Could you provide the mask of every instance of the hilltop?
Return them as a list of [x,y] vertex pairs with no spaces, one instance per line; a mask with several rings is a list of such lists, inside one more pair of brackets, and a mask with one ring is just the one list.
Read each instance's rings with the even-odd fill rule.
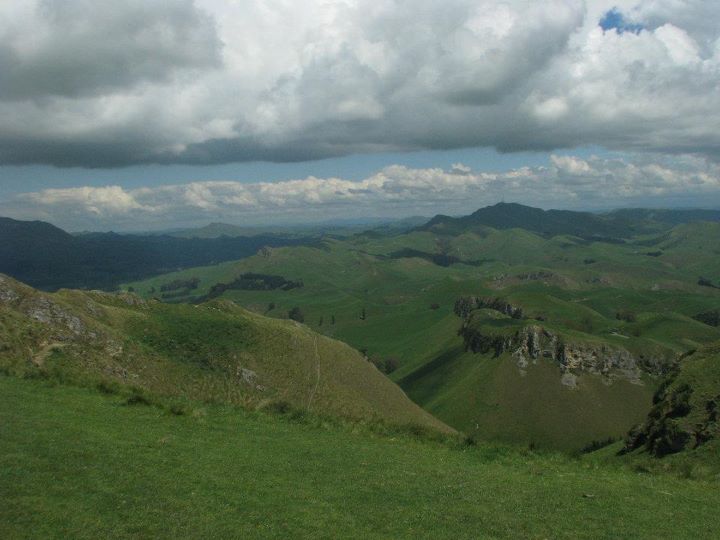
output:
[[467,216],[456,218],[445,216],[436,216],[420,229],[445,234],[458,234],[487,227],[498,229],[522,229],[546,236],[553,236],[565,234],[581,237],[624,237],[637,233],[637,223],[590,213],[561,210],[544,210],[515,203],[497,203],[499,204],[482,208]]
[[481,232],[482,228],[507,229],[518,228],[548,237],[560,235],[570,235],[582,238],[604,239],[610,241],[616,241],[641,234],[647,234],[662,231],[676,225],[701,221],[720,221],[720,210],[677,210],[625,209],[599,214],[587,212],[560,210],[544,210],[515,203],[499,203],[492,206],[482,208],[469,215],[457,218],[441,215],[436,216],[418,229],[444,234],[458,235],[467,232]]
[[0,274],[0,366],[5,372],[25,376],[44,376],[83,384],[124,385],[143,393],[181,400],[198,400],[255,407],[291,408],[356,419],[379,420],[397,424],[414,424],[447,432],[452,431],[409,400],[401,390],[351,347],[315,333],[297,322],[271,319],[247,311],[228,301],[217,301],[201,305],[172,305],[145,301],[134,295],[64,290],[57,293],[42,293]]

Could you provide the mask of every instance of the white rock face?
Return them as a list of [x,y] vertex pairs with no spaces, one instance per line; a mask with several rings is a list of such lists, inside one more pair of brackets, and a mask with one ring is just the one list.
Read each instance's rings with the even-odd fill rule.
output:
[[557,362],[562,372],[561,384],[576,389],[578,376],[583,373],[602,376],[608,384],[617,379],[627,380],[632,383],[642,385],[642,373],[658,374],[664,362],[663,359],[637,358],[625,349],[604,344],[576,342],[565,342],[562,338],[539,325],[527,325],[511,336],[501,337],[485,336],[478,334],[466,339],[469,348],[476,352],[493,352],[497,355],[507,352],[511,353],[522,375],[526,373],[527,367],[543,358]]

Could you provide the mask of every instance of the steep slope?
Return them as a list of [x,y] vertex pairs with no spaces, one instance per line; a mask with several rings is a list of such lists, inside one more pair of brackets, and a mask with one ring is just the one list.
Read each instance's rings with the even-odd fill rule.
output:
[[655,379],[673,363],[672,351],[655,348],[657,355],[634,355],[621,340],[612,341],[557,326],[553,323],[525,318],[521,309],[498,299],[473,299],[460,300],[456,307],[467,314],[456,343],[427,363],[404,377],[399,383],[415,401],[449,424],[481,439],[503,441],[566,450],[579,450],[594,441],[620,437],[648,411]]
[[153,301],[147,302],[131,294],[114,295],[105,293],[64,290],[54,294],[41,293],[0,274],[0,367],[11,373],[48,375],[65,379],[94,382],[107,381],[135,386],[162,396],[259,406],[294,407],[321,413],[407,424],[413,423],[446,431],[450,430],[410,401],[399,388],[348,345],[317,334],[296,322],[271,319],[251,313],[225,300],[199,305],[168,305]]
[[720,437],[720,343],[705,347],[682,359],[675,371],[668,375],[654,397],[653,406],[645,421],[630,432],[626,440],[625,452],[640,451],[659,457],[679,452],[707,452],[716,454]]

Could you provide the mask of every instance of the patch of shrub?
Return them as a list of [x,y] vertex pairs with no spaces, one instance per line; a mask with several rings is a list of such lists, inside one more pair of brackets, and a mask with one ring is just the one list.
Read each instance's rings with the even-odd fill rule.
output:
[[182,289],[193,290],[197,289],[201,279],[197,277],[193,277],[188,279],[176,279],[160,286],[160,291],[165,292],[174,291]]
[[275,414],[285,415],[291,412],[294,408],[292,404],[287,401],[283,400],[272,400],[263,404],[258,408],[261,410],[268,413]]
[[470,446],[472,447],[477,446],[477,440],[475,436],[471,435],[465,435],[463,438],[463,444],[466,446]]
[[611,436],[604,439],[594,440],[589,443],[580,449],[580,453],[584,454],[593,452],[610,445],[618,441],[619,439]]
[[483,308],[492,309],[509,316],[514,319],[523,319],[523,313],[522,308],[514,306],[500,298],[486,298],[473,296],[461,297],[456,300],[454,307],[454,313],[461,318],[468,318],[472,311]]
[[698,280],[697,285],[702,286],[713,288],[720,288],[720,287],[717,286],[710,280],[701,276]]
[[169,408],[170,413],[176,416],[183,416],[188,414],[188,408],[182,405],[178,404],[172,404]]
[[434,254],[409,248],[405,248],[389,254],[389,258],[395,259],[404,258],[419,258],[427,260],[439,266],[447,267],[462,261],[459,258],[445,253]]
[[153,405],[153,404],[149,397],[144,394],[144,392],[138,389],[133,389],[131,395],[125,400],[125,404],[129,406],[136,405],[142,405],[149,406]]
[[168,299],[177,298],[185,296],[187,296],[188,292],[186,289],[182,289],[174,291],[161,293],[161,298],[164,299]]
[[617,311],[615,316],[617,320],[621,320],[629,323],[633,323],[637,321],[637,315],[631,310],[624,309]]
[[376,367],[380,371],[386,374],[389,374],[393,372],[399,367],[399,363],[397,359],[392,357],[383,358],[378,356],[374,356],[369,359]]
[[720,310],[711,310],[696,314],[692,318],[707,325],[711,326],[716,327],[720,326]]
[[295,306],[288,311],[288,318],[294,320],[298,322],[303,323],[305,319],[302,311],[299,307]]
[[214,298],[221,295],[227,290],[274,290],[278,289],[287,291],[297,288],[302,288],[305,284],[300,280],[294,281],[288,280],[282,276],[256,273],[244,273],[229,283],[218,283],[212,286],[209,291],[207,297]]
[[121,388],[119,384],[113,381],[108,381],[104,380],[97,383],[96,388],[100,393],[111,395],[116,394],[120,394]]

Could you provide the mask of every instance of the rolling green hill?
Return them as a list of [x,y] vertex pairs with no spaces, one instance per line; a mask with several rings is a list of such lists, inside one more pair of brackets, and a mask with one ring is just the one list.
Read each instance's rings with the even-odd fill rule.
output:
[[[618,438],[648,411],[662,372],[651,365],[655,361],[666,364],[689,350],[720,339],[720,329],[695,318],[720,307],[720,289],[698,283],[703,276],[712,284],[720,283],[720,260],[713,248],[720,244],[720,223],[687,223],[668,230],[628,237],[622,244],[564,235],[548,237],[524,229],[479,227],[450,236],[422,229],[399,235],[360,234],[343,240],[327,239],[318,246],[274,248],[237,262],[196,268],[129,284],[143,297],[161,296],[160,289],[171,281],[198,278],[198,289],[182,291],[167,300],[192,302],[207,295],[218,283],[229,285],[219,296],[259,313],[283,319],[296,306],[312,329],[351,344],[384,369],[395,368],[389,375],[418,403],[455,428],[487,437],[558,448],[576,449],[596,439]],[[495,296],[521,308],[526,319],[578,345],[592,344],[601,363],[606,351],[625,351],[641,369],[640,377],[612,379],[591,370],[576,373],[576,387],[561,384],[565,373],[556,360],[540,359],[528,368],[519,368],[509,354],[468,353],[457,333],[463,321],[452,312],[455,301],[462,296]],[[263,283],[303,283],[295,288],[247,288],[247,275],[272,276]]]
[[326,414],[361,419],[375,419],[400,424],[414,424],[445,431],[452,431],[411,402],[400,389],[355,350],[342,343],[317,334],[297,322],[272,319],[255,314],[227,301],[217,301],[199,305],[170,305],[152,301],[147,302],[133,295],[65,290],[53,294],[41,293],[0,274],[0,368],[7,372],[27,376],[43,376],[87,384],[124,385],[137,389],[139,400],[144,392],[181,401],[188,399],[237,404],[249,407],[289,407]]

